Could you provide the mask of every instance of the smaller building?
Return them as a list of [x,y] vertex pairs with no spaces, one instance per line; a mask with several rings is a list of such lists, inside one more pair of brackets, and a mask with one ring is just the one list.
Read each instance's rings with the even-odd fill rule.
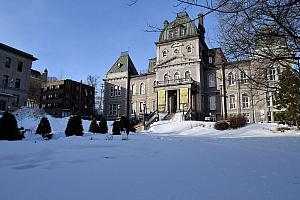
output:
[[1,43],[0,44],[0,110],[13,110],[19,107],[27,105],[28,94],[30,83],[30,79],[32,62],[38,59],[32,56],[32,55],[19,50]]
[[42,88],[41,103],[41,107],[48,113],[54,116],[61,117],[65,117],[70,115],[79,114],[84,117],[89,117],[94,115],[94,101],[95,91],[94,87],[81,83],[83,82],[78,82],[71,80],[67,79],[65,80],[48,83]]

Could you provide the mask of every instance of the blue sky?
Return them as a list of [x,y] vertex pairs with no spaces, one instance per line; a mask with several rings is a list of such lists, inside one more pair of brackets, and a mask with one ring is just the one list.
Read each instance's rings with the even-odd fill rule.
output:
[[[40,60],[33,63],[33,68],[42,71],[47,68],[50,76],[55,76],[62,79],[69,78],[79,81],[81,80],[85,81],[88,74],[96,74],[102,78],[119,56],[121,52],[129,50],[130,55],[138,71],[145,70],[147,67],[149,58],[155,57],[156,51],[154,43],[158,40],[159,33],[148,33],[144,31],[148,24],[161,27],[165,19],[171,21],[176,17],[176,13],[182,10],[182,7],[175,7],[177,0],[141,0],[136,4],[132,6],[128,6],[131,0],[111,0],[107,1],[91,0],[18,0],[12,1],[0,0],[1,9],[0,16],[0,42],[32,54]],[[215,15],[208,15],[205,19],[204,23],[206,28],[206,41],[210,47],[217,47],[217,21]],[[188,12],[191,18],[196,18],[197,14],[202,11],[198,8],[188,8]]]

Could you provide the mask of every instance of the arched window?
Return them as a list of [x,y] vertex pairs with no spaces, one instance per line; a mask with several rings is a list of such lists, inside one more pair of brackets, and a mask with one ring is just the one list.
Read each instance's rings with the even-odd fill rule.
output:
[[235,77],[233,73],[231,71],[228,75],[228,79],[229,85],[234,85],[235,83]]
[[190,44],[187,48],[187,53],[191,53],[192,52],[192,48]]
[[188,81],[191,79],[191,75],[189,71],[186,71],[185,74],[185,80]]
[[118,96],[118,86],[115,86],[114,89],[114,96]]
[[140,94],[143,95],[145,94],[145,85],[146,84],[142,83],[140,85]]
[[164,82],[167,83],[169,82],[170,78],[168,74],[165,74],[164,77]]
[[177,72],[175,72],[174,77],[175,82],[178,82],[180,78],[180,74]]
[[210,73],[208,76],[208,87],[215,87],[215,74],[214,73]]
[[163,53],[163,57],[167,57],[167,50],[164,50]]
[[131,87],[132,91],[132,95],[136,95],[136,85],[134,84],[132,84],[132,89]]

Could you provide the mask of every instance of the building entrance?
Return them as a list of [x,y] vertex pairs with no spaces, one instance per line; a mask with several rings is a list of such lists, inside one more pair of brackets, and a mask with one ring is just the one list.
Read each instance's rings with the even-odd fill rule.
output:
[[176,113],[177,109],[177,91],[175,90],[169,90],[168,93],[168,104],[169,106],[168,111],[171,113]]

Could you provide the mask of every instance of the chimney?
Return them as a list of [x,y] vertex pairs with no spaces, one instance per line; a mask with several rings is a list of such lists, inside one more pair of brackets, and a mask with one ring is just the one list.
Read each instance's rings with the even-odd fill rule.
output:
[[198,16],[198,24],[199,26],[203,26],[203,13],[199,13]]

